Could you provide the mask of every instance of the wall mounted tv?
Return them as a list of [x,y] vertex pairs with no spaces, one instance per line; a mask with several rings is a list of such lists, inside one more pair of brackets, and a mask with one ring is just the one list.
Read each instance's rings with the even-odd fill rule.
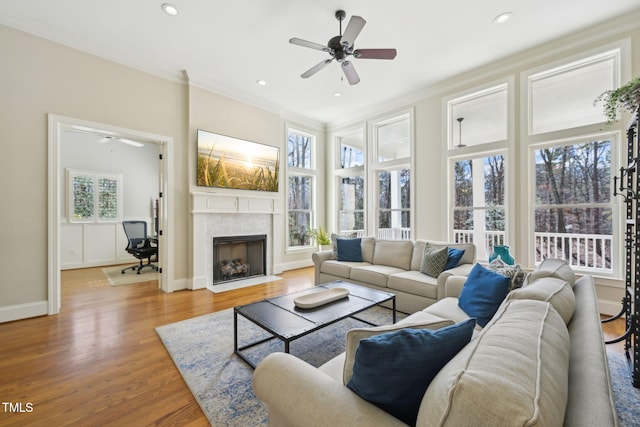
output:
[[279,148],[272,146],[239,139],[202,130],[197,130],[197,186],[276,192],[278,191],[279,160]]

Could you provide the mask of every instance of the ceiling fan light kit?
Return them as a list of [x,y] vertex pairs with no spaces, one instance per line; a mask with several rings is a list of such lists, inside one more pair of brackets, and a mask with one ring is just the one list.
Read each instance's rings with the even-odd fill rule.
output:
[[355,69],[353,62],[348,59],[350,55],[355,58],[368,59],[383,59],[390,60],[394,59],[397,53],[396,49],[354,49],[354,42],[362,30],[366,22],[361,16],[352,16],[343,34],[342,31],[342,21],[346,18],[346,13],[342,10],[335,11],[335,16],[339,23],[340,34],[330,39],[326,46],[321,44],[297,38],[290,38],[289,43],[329,53],[331,57],[322,61],[300,75],[303,78],[308,78],[315,74],[327,66],[335,59],[341,66],[342,70],[350,85],[354,85],[360,82],[359,76]]

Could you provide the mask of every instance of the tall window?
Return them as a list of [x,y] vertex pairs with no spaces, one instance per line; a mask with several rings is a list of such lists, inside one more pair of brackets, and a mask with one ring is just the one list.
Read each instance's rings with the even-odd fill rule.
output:
[[612,272],[612,236],[613,203],[611,199],[611,140],[586,140],[578,142],[547,146],[534,150],[535,186],[535,204],[534,208],[535,228],[535,263],[539,263],[547,257],[556,257],[568,260],[572,266],[587,270],[594,269]]
[[315,142],[315,136],[289,128],[288,133],[287,165],[288,185],[288,248],[294,248],[307,247],[313,244],[310,239],[308,232],[314,225],[315,218],[314,193],[316,174],[314,158]]
[[507,81],[484,88],[480,88],[453,98],[447,101],[448,138],[450,181],[450,222],[452,240],[456,242],[472,243],[476,245],[478,259],[487,260],[495,245],[508,245],[506,201],[506,175],[509,144],[509,104],[510,86]]
[[375,188],[377,192],[375,200],[376,232],[378,238],[406,240],[411,239],[411,202],[412,198],[411,185],[411,139],[412,129],[411,116],[408,112],[400,115],[374,122],[372,126],[373,146],[374,146],[373,179],[377,184]]
[[607,275],[617,273],[618,268],[612,261],[614,253],[621,242],[614,230],[614,204],[611,194],[611,181],[618,136],[617,132],[602,132],[601,127],[605,119],[601,107],[594,105],[594,100],[601,92],[618,87],[621,77],[620,62],[622,47],[608,48],[584,57],[534,70],[526,76],[528,92],[528,127],[529,158],[532,181],[529,185],[535,196],[530,207],[532,240],[530,244],[533,264],[538,264],[548,257],[563,258],[576,270]]
[[503,153],[489,156],[454,161],[452,180],[454,184],[453,211],[453,221],[454,242],[474,243],[479,251],[478,258],[486,260],[493,251],[493,245],[505,245],[505,157]]

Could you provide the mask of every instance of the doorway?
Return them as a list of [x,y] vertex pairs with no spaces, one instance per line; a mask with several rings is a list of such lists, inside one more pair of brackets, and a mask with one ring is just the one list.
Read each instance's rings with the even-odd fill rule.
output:
[[[62,266],[61,244],[63,239],[61,228],[67,217],[63,203],[65,199],[65,174],[63,170],[62,156],[65,138],[72,134],[84,134],[105,143],[114,144],[114,149],[120,144],[133,145],[137,142],[146,145],[153,145],[151,152],[157,153],[157,189],[156,199],[151,202],[156,210],[157,225],[151,221],[152,230],[156,227],[159,248],[158,263],[160,270],[158,285],[164,292],[171,292],[171,273],[173,269],[171,263],[172,244],[169,231],[170,223],[168,214],[171,209],[170,198],[165,189],[170,187],[172,176],[170,161],[172,157],[173,141],[171,137],[159,135],[56,115],[49,115],[49,187],[48,192],[49,196],[48,217],[49,224],[48,237],[48,314],[55,314],[60,311],[61,289],[60,273]],[[111,228],[116,227],[112,221]]]

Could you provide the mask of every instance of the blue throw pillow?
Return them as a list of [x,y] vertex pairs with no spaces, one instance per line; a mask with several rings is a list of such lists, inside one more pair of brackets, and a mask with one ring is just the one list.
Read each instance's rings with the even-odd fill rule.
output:
[[447,270],[456,267],[459,263],[461,259],[464,254],[465,250],[462,249],[448,248],[448,260],[444,270]]
[[361,238],[353,238],[345,239],[337,238],[337,261],[343,261],[362,262],[361,242]]
[[480,264],[476,264],[471,271],[464,285],[458,300],[458,304],[462,310],[470,316],[477,318],[478,325],[484,327],[493,316],[509,291],[510,282],[510,278],[487,269]]
[[435,330],[425,329],[403,329],[360,340],[355,356],[352,378],[346,386],[364,399],[374,404],[409,425],[415,425],[420,404],[428,386],[439,371],[470,341],[475,325],[474,318],[463,322]]

